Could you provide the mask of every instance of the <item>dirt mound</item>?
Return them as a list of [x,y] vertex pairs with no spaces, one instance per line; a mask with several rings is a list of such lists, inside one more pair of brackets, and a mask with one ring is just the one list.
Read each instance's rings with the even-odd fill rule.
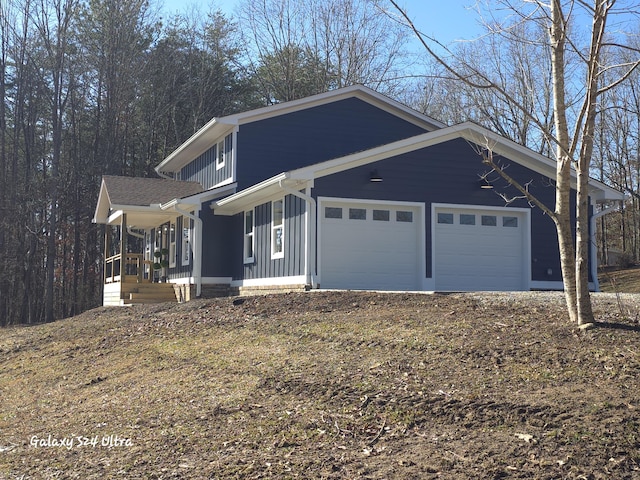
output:
[[386,479],[437,478],[640,479],[639,357],[640,329],[628,314],[638,310],[633,296],[621,307],[616,296],[599,295],[593,300],[601,325],[584,333],[568,323],[559,293],[422,295],[343,292],[311,292],[123,308],[99,308],[72,319],[35,327],[0,330],[0,479],[90,478],[347,478]]

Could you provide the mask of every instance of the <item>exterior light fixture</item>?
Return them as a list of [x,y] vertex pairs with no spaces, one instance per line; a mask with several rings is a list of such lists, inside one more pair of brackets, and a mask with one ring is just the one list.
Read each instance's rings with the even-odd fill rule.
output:
[[376,169],[370,172],[370,182],[381,182],[384,180],[383,179],[378,172],[378,170]]
[[494,187],[486,178],[482,178],[480,182],[480,188],[483,189],[490,190],[488,189],[493,189]]

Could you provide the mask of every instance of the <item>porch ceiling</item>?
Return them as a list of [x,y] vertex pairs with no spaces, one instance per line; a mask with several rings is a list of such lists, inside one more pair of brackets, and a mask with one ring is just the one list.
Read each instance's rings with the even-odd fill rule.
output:
[[150,207],[146,208],[142,207],[133,209],[129,208],[119,209],[114,211],[109,215],[107,225],[120,225],[122,221],[122,215],[126,213],[126,225],[133,228],[142,229],[154,228],[175,218],[180,214],[172,211],[164,211],[159,208],[154,208]]

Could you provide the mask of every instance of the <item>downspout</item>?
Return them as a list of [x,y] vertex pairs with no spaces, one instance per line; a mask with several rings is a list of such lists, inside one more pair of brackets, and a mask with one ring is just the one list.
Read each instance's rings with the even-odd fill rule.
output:
[[598,262],[597,253],[596,230],[596,221],[601,217],[617,210],[618,206],[613,206],[604,209],[592,215],[590,221],[590,236],[591,258],[593,259],[591,263],[591,274],[594,284],[594,291],[598,292],[600,291],[600,287],[598,279]]
[[194,220],[194,230],[193,255],[193,275],[196,286],[196,297],[200,297],[202,288],[202,260],[201,255],[203,223],[201,218],[179,208],[178,203],[174,207],[175,211],[188,218]]
[[129,226],[127,226],[127,233],[132,236],[136,238],[143,239],[145,238],[145,235],[133,231],[133,227]]
[[316,224],[316,211],[317,207],[316,200],[309,195],[293,189],[284,185],[283,180],[279,180],[279,184],[280,188],[287,193],[304,200],[308,205],[308,210],[309,214],[307,218],[306,227],[305,256],[305,275],[307,284],[313,289],[317,288],[316,273],[316,239],[313,228]]

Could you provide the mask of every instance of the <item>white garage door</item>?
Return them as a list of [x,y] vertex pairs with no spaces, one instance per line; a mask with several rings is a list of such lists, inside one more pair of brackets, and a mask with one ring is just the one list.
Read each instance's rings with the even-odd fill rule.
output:
[[352,289],[403,290],[420,290],[420,274],[423,270],[424,256],[419,254],[422,243],[423,220],[422,209],[414,204],[409,205],[401,204],[360,203],[323,200],[320,204],[320,271],[322,288]]
[[497,210],[489,209],[485,210],[441,207],[434,209],[434,247],[433,265],[436,290],[443,291],[519,290],[528,289],[527,281],[529,256],[527,245],[527,217],[525,212],[506,209]]

